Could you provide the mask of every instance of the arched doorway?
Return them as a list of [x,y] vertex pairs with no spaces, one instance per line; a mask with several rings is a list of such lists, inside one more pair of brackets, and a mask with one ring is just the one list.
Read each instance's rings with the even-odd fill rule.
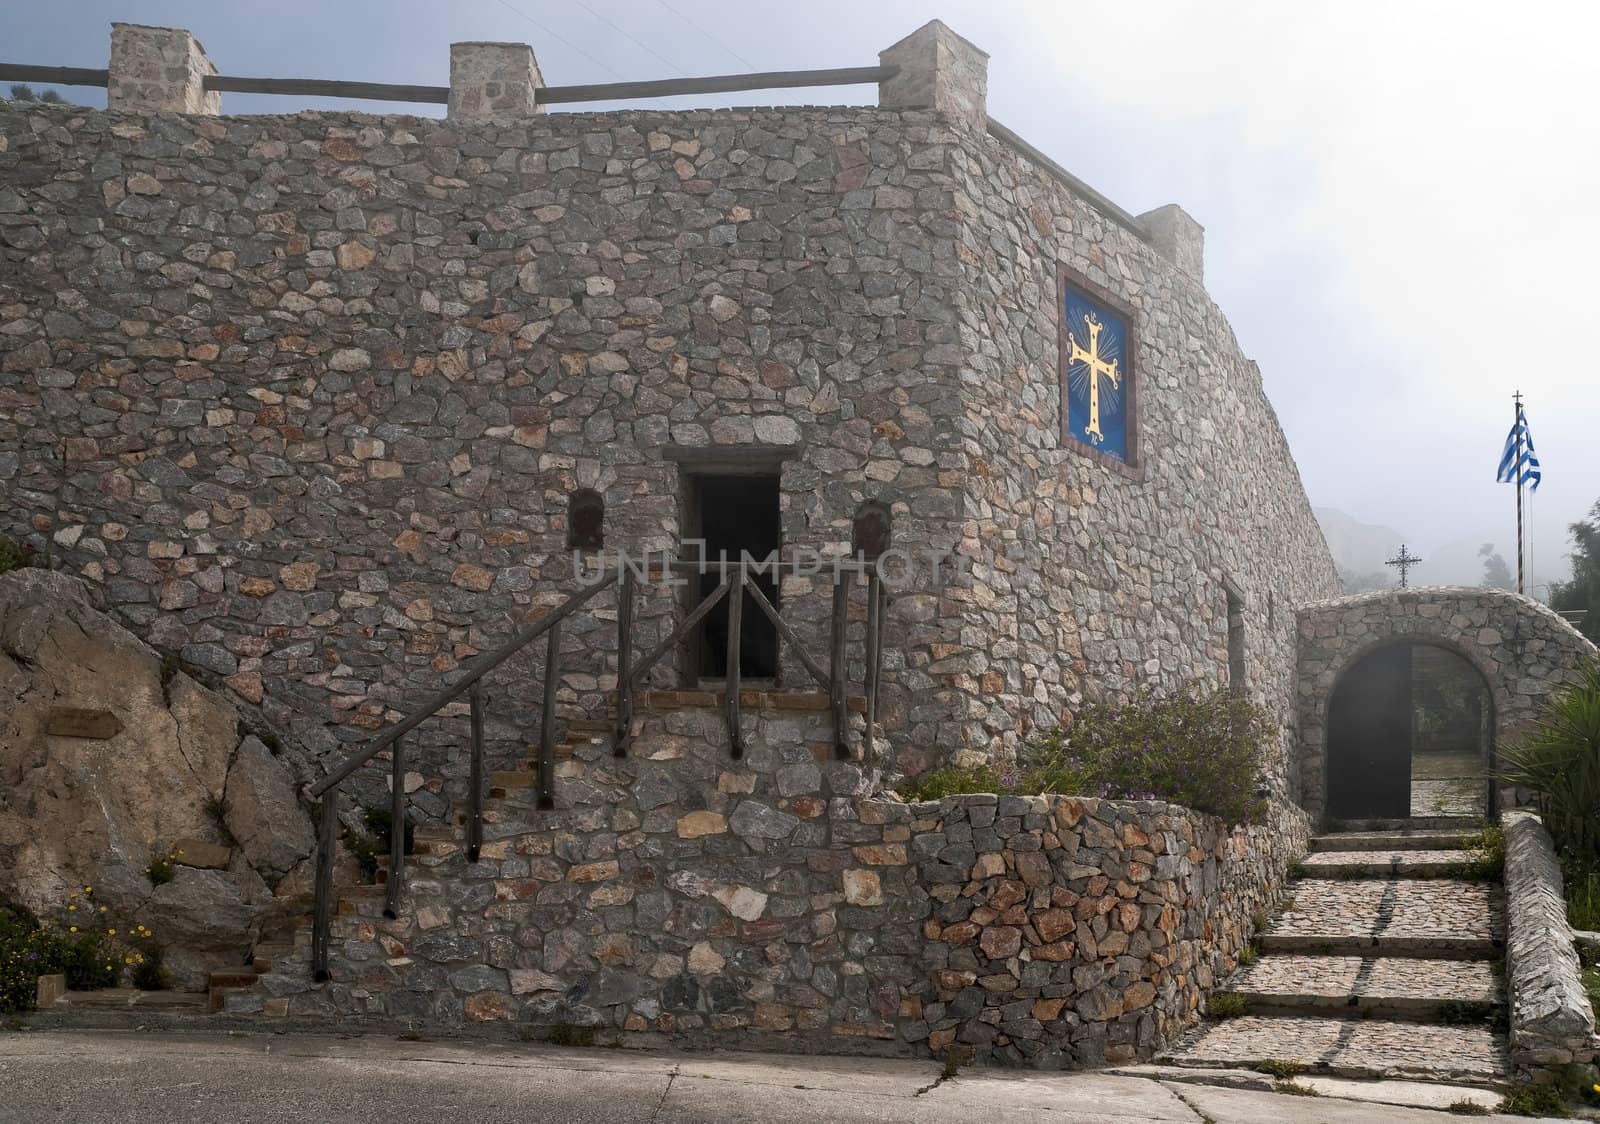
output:
[[1341,674],[1329,700],[1327,728],[1327,812],[1334,817],[1353,820],[1480,816],[1491,810],[1490,756],[1493,734],[1493,703],[1488,684],[1473,663],[1445,645],[1404,640],[1375,649],[1358,658]]

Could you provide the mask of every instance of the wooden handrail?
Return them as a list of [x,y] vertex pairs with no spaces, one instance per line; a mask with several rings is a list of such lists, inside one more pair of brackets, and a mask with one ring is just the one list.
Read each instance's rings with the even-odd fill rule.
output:
[[617,574],[613,573],[571,597],[558,608],[517,634],[498,649],[469,661],[470,669],[455,683],[434,694],[407,717],[378,736],[363,751],[352,755],[308,791],[317,798],[340,783],[395,740],[411,731],[445,705],[455,700],[486,674],[575,611],[599,592],[617,580]]
[[[645,81],[541,87],[535,91],[536,105],[645,99],[702,94],[881,83],[900,73],[896,65],[808,70],[759,72]],[[450,86],[301,78],[278,78],[209,74],[202,77],[203,88],[209,91],[380,100],[429,104],[448,104]],[[109,71],[105,69],[0,63],[0,80],[105,87],[109,85]]]

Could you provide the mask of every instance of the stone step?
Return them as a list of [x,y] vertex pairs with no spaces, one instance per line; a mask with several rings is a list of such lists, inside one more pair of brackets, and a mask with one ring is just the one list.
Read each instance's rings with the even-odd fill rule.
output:
[[1310,853],[1301,860],[1303,876],[1309,878],[1332,878],[1363,874],[1375,877],[1390,876],[1413,877],[1444,877],[1461,872],[1475,861],[1476,853],[1469,850],[1441,849],[1396,850],[1329,850]]
[[1394,879],[1361,879],[1343,880],[1308,878],[1292,883],[1277,916],[1273,917],[1259,940],[1262,951],[1322,954],[1369,954],[1456,958],[1465,956],[1492,957],[1504,943],[1503,900],[1498,885],[1447,878],[1420,880]]
[[1273,954],[1240,969],[1223,988],[1242,995],[1252,1014],[1340,1014],[1451,1022],[1487,1021],[1504,1003],[1504,986],[1491,961]]
[[291,956],[295,947],[291,939],[258,944],[253,952],[251,967],[255,973],[259,975],[271,972],[274,965]]
[[1337,833],[1317,835],[1310,840],[1311,852],[1337,851],[1414,850],[1467,849],[1477,834],[1477,830],[1462,828],[1443,830],[1417,830]]
[[75,1010],[124,1010],[128,1009],[203,1012],[207,1009],[208,995],[204,992],[158,991],[143,991],[132,988],[113,988],[88,991],[68,991],[51,1009],[63,1008]]
[[1237,1018],[1207,1021],[1184,1036],[1157,1060],[1171,1064],[1207,1068],[1249,1067],[1264,1062],[1289,1062],[1303,1067],[1307,1073],[1362,1077],[1415,1078],[1489,1084],[1505,1082],[1509,1077],[1505,1036],[1488,1025],[1419,1027],[1415,1022],[1379,1019],[1262,1015],[1246,1015]]

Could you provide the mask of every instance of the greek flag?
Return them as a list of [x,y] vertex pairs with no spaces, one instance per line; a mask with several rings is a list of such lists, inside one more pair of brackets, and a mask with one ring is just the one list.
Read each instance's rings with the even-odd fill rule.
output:
[[1508,434],[1497,474],[1497,482],[1517,482],[1517,440],[1519,429],[1521,434],[1521,461],[1522,479],[1530,485],[1530,491],[1537,491],[1541,478],[1540,463],[1536,456],[1525,414],[1519,408],[1517,420]]

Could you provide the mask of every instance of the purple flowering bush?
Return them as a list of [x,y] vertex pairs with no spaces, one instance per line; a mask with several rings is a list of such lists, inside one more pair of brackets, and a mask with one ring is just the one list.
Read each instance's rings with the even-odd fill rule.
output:
[[1258,822],[1266,807],[1262,780],[1266,748],[1277,735],[1276,726],[1264,710],[1226,690],[1188,691],[1160,698],[1147,690],[1124,704],[1091,704],[1079,711],[1070,725],[1036,733],[1025,745],[1014,764],[937,769],[901,793],[908,799],[925,800],[974,791],[1029,795],[1046,793],[1119,799],[1167,801],[1219,817],[1232,824]]

